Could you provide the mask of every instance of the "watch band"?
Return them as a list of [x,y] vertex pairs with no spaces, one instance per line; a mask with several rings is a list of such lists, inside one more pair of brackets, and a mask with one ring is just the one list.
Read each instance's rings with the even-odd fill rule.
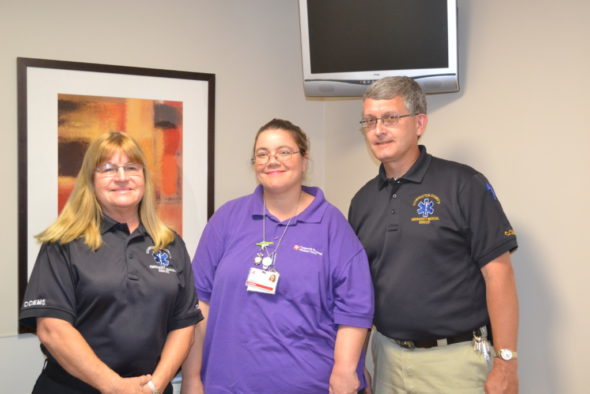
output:
[[146,384],[150,390],[151,390],[152,394],[161,394],[161,392],[156,389],[155,385],[152,380],[149,380]]
[[500,358],[506,361],[512,360],[517,358],[517,352],[515,351],[510,350],[510,349],[503,348],[498,350],[497,350],[495,354],[495,357]]

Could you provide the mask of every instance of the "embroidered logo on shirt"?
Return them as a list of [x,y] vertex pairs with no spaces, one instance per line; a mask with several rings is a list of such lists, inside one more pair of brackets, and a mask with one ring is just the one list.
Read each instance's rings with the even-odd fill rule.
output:
[[515,236],[516,234],[514,230],[512,229],[510,229],[504,232],[505,237],[506,236]]
[[169,260],[170,254],[168,250],[164,249],[165,250],[160,250],[154,253],[152,253],[152,257],[153,255],[155,261],[162,266],[166,267],[170,264]]
[[308,253],[321,256],[323,255],[323,253],[316,250],[315,248],[311,247],[307,247],[296,244],[293,246],[293,250],[301,252]]
[[487,185],[486,183],[486,188],[491,194],[494,200],[497,200],[497,197],[494,190],[492,186],[488,183]]
[[170,263],[170,259],[172,259],[171,252],[167,249],[156,250],[152,245],[146,249],[146,254],[150,254],[154,259],[154,261],[159,265],[150,265],[149,268],[152,269],[157,269],[159,272],[168,274],[171,272],[176,272],[175,268],[169,267]]
[[435,215],[435,206],[440,204],[441,202],[440,198],[434,194],[429,193],[418,196],[413,202],[412,206],[417,207],[416,211],[419,216],[411,218],[411,221],[416,222],[420,224],[428,224],[434,221],[440,220],[439,216],[432,216]]

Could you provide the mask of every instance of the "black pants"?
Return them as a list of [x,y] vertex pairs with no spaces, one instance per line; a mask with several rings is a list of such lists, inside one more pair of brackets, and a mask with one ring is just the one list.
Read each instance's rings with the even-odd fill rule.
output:
[[[48,360],[45,364],[44,369],[37,380],[32,392],[32,394],[100,394],[100,392],[91,386],[71,375],[55,362]],[[162,394],[172,394],[173,390],[172,386],[170,382]]]

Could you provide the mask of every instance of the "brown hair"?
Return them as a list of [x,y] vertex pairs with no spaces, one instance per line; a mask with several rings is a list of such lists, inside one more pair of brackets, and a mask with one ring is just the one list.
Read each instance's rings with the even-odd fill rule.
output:
[[309,141],[307,136],[303,130],[298,126],[290,122],[291,121],[275,118],[270,121],[265,124],[266,125],[261,126],[256,135],[253,150],[253,154],[255,149],[256,143],[258,138],[261,133],[267,130],[271,130],[280,129],[289,132],[295,141],[301,155],[304,156],[306,155],[309,149]]

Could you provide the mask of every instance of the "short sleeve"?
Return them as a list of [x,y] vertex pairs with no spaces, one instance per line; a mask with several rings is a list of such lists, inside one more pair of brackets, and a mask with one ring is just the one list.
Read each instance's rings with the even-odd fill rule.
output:
[[481,173],[475,173],[468,181],[460,196],[462,211],[468,228],[467,233],[473,259],[481,267],[506,252],[516,250],[517,244],[515,233],[504,212],[496,193],[488,180]]
[[219,217],[219,210],[207,224],[199,241],[195,255],[192,262],[192,266],[194,277],[195,286],[199,299],[208,302],[210,301],[216,269],[218,264],[222,257],[224,249],[224,243],[222,238],[219,233],[220,222]]
[[198,306],[198,300],[195,292],[194,281],[190,260],[184,243],[178,235],[175,241],[178,244],[179,266],[183,268],[178,273],[178,277],[180,285],[176,300],[175,311],[169,326],[171,330],[182,328],[199,322],[203,320],[203,316]]
[[327,215],[330,249],[330,264],[333,268],[332,289],[334,304],[333,316],[335,324],[357,327],[370,328],[373,322],[374,306],[374,294],[370,270],[367,255],[361,243],[348,222],[340,212],[334,207]]
[[36,317],[50,317],[62,319],[74,324],[76,317],[76,306],[75,287],[76,281],[75,272],[69,260],[68,245],[61,245],[57,243],[47,243],[42,245],[38,255],[26,289],[23,303],[20,310],[20,320],[22,324],[31,328],[36,328]]
[[374,309],[374,298],[373,289],[368,261],[365,251],[361,248],[357,253],[348,259],[336,273],[334,292],[335,305],[334,316],[335,323],[339,325],[344,325],[357,327],[370,328],[372,325]]

